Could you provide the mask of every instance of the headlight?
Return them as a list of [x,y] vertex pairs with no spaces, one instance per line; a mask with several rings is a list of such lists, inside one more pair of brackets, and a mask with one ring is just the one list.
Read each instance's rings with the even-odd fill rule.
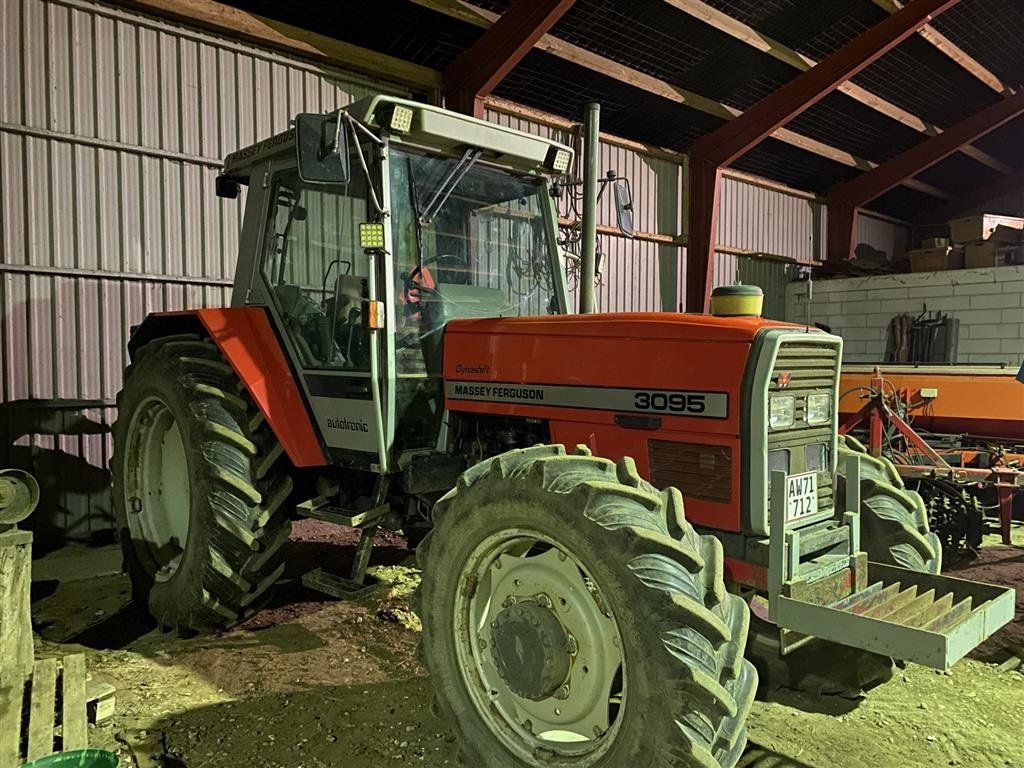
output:
[[830,423],[832,414],[831,399],[830,392],[812,394],[807,397],[805,417],[806,422],[810,425],[821,425]]
[[792,426],[795,421],[795,397],[787,395],[785,396],[774,396],[770,398],[769,405],[769,424],[770,428],[775,429]]

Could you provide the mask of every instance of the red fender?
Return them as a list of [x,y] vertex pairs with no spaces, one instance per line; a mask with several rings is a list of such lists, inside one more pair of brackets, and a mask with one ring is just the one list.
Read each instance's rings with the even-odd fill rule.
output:
[[134,332],[128,349],[131,353],[144,344],[162,336],[181,332],[183,328],[199,331],[196,320],[215,343],[236,372],[295,467],[323,466],[328,463],[309,414],[298,383],[264,309],[260,307],[235,307],[191,310],[151,314]]

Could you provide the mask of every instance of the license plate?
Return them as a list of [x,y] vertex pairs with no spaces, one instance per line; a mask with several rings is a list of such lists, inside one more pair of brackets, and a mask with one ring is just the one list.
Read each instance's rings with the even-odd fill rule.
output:
[[818,512],[817,472],[810,472],[787,476],[786,485],[786,522],[789,523],[809,517]]

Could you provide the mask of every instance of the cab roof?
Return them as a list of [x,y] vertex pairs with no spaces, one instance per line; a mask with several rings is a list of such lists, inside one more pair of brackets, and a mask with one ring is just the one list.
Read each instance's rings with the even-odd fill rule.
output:
[[[566,167],[571,166],[572,150],[569,146],[546,138],[450,111],[437,106],[388,95],[379,94],[364,98],[342,109],[361,123],[383,132],[390,130],[387,121],[397,108],[409,109],[413,114],[408,130],[391,131],[391,135],[404,142],[447,152],[456,152],[465,147],[473,147],[483,150],[485,160],[529,171],[550,171],[555,153],[566,153]],[[258,162],[294,151],[294,129],[290,129],[231,153],[225,159],[225,174],[247,177],[249,167]]]

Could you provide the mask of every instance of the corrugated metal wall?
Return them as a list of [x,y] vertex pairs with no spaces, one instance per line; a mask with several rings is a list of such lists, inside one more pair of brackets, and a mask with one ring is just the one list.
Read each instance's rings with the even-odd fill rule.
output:
[[[822,205],[809,197],[794,195],[735,178],[725,177],[722,183],[717,244],[750,251],[788,257],[804,261],[820,259]],[[784,262],[749,256],[736,256],[720,253],[716,255],[715,286],[737,282],[761,287],[765,294],[764,316],[774,319],[783,319],[785,311],[785,286],[789,278],[789,266]]]
[[861,244],[865,244],[876,250],[884,251],[890,260],[901,258],[909,248],[910,234],[910,228],[884,219],[862,214],[856,217],[854,240],[855,247]]
[[739,179],[725,177],[722,182],[719,215],[718,241],[720,245],[785,256],[805,261],[819,258],[814,228],[820,220],[817,203],[812,200],[759,186]]
[[[327,110],[391,86],[357,79],[278,54],[111,7],[77,0],[19,0],[4,3],[0,18],[0,188],[0,354],[4,363],[0,392],[4,461],[37,470],[48,498],[33,521],[40,531],[51,529],[82,537],[109,527],[107,480],[109,407],[120,386],[128,329],[151,311],[227,303],[234,265],[241,203],[214,197],[215,170],[227,152],[284,129],[295,112]],[[65,426],[40,422],[29,399],[98,399],[108,404]],[[25,437],[24,432],[61,430],[78,434]]]

